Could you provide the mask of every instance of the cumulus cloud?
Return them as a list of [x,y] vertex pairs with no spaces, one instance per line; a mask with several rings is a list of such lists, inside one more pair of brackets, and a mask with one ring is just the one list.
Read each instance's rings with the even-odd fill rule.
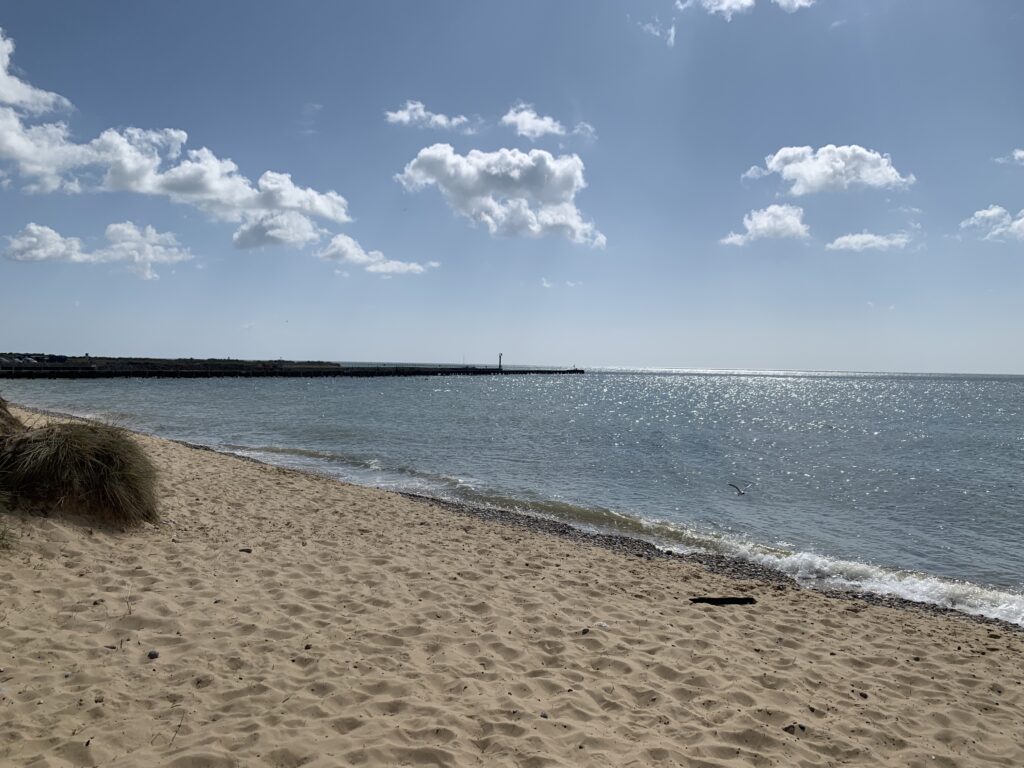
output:
[[731,21],[733,14],[746,12],[754,8],[757,0],[688,0],[684,2],[676,1],[677,10],[684,10],[691,7],[700,7],[709,13],[722,15],[726,21]]
[[376,250],[367,252],[355,239],[343,234],[334,236],[325,248],[319,251],[317,255],[326,260],[361,267],[368,272],[389,276],[399,274],[420,274],[431,268],[440,267],[439,262],[431,261],[424,264],[413,262],[405,262],[387,259],[382,252]]
[[830,144],[815,150],[811,147],[784,147],[765,158],[765,167],[753,166],[742,175],[743,179],[757,179],[776,173],[791,185],[789,191],[790,195],[799,196],[831,189],[846,189],[853,186],[860,186],[872,188],[906,188],[916,180],[913,174],[902,175],[895,169],[889,156],[857,145],[836,146]]
[[[518,135],[534,140],[547,135],[565,136],[569,133],[563,124],[551,116],[540,116],[531,104],[520,102],[512,107],[501,119],[500,124],[513,127]],[[585,122],[579,122],[570,133],[588,139],[596,139],[596,131],[593,126]]]
[[754,210],[744,216],[743,222],[746,232],[742,234],[732,232],[721,240],[721,244],[742,246],[756,240],[768,238],[792,238],[803,239],[809,237],[809,228],[803,221],[804,208],[791,205],[771,205],[764,209]]
[[783,10],[790,13],[793,13],[799,10],[811,7],[815,4],[816,0],[771,0]]
[[289,174],[267,171],[253,184],[230,159],[220,158],[207,148],[188,150],[181,159],[182,149],[188,137],[184,130],[107,129],[88,143],[75,143],[64,123],[27,124],[15,110],[0,105],[0,161],[8,160],[31,192],[117,191],[160,196],[201,209],[216,219],[237,223],[259,215],[287,211],[340,223],[349,222],[346,199],[334,191],[321,192],[296,185]]
[[9,245],[5,252],[5,258],[14,261],[32,262],[51,261],[82,262],[95,261],[85,256],[81,240],[77,238],[65,238],[51,228],[30,222],[17,236],[8,237]]
[[85,144],[74,141],[65,122],[32,122],[31,118],[68,104],[64,99],[26,84],[9,73],[12,42],[0,35],[0,161],[7,161],[30,192],[118,191],[161,196],[199,208],[217,219],[247,224],[270,215],[290,212],[293,223],[299,216],[319,218],[339,223],[348,222],[347,201],[335,191],[321,192],[295,185],[289,174],[267,171],[254,183],[240,172],[234,161],[218,157],[208,148],[192,149],[181,155],[189,136],[181,129],[107,129]]
[[870,250],[884,251],[904,248],[913,240],[908,232],[900,232],[882,235],[863,232],[856,234],[848,234],[837,238],[825,246],[827,250],[847,250],[859,252]]
[[1004,164],[1013,164],[1024,165],[1024,149],[1015,149],[1007,156],[996,158],[996,162]]
[[[41,143],[30,142],[21,148],[29,151],[15,154],[4,152],[4,116],[0,109],[0,156],[13,159],[20,176],[35,180],[28,185],[29,191],[46,192],[61,190],[74,193],[85,189],[128,192],[165,198],[200,209],[215,219],[245,225],[235,235],[243,240],[252,222],[285,219],[308,232],[316,231],[310,217],[337,223],[350,222],[347,200],[335,191],[322,192],[295,184],[289,174],[267,171],[254,183],[241,173],[234,161],[219,157],[206,147],[187,151],[184,158],[180,158],[182,146],[187,139],[185,132],[169,129],[154,131],[129,128],[122,131],[108,130],[87,144],[76,144],[69,140],[64,127],[57,131],[49,131],[50,126],[32,126],[24,132],[45,140]],[[278,242],[294,244],[294,239],[282,239]]]
[[[676,8],[681,11],[691,7],[699,7],[712,14],[719,14],[727,21],[731,21],[733,15],[748,12],[756,6],[756,0],[684,0],[676,0]],[[792,13],[804,8],[808,8],[815,4],[816,0],[772,0],[772,2],[786,12]]]
[[540,281],[541,287],[545,289],[549,289],[553,287],[553,283],[552,283],[545,278],[543,276]]
[[978,232],[984,240],[1001,240],[1005,239],[1024,240],[1024,210],[1020,211],[1014,218],[1009,211],[1001,206],[993,205],[985,209],[977,211],[969,218],[960,223],[960,229],[965,230],[972,230]]
[[511,108],[501,119],[501,124],[513,127],[518,135],[527,137],[533,140],[549,134],[561,136],[566,135],[566,130],[560,122],[549,116],[540,116],[534,109],[532,105],[521,102]]
[[0,27],[0,103],[20,109],[29,114],[39,114],[61,109],[71,108],[70,102],[58,94],[39,89],[21,80],[10,72],[10,64],[15,48],[14,41],[7,37]]
[[473,133],[469,118],[463,115],[458,115],[453,117],[440,113],[435,113],[428,110],[422,102],[414,100],[407,100],[404,106],[397,110],[385,112],[386,121],[393,124],[410,125],[445,130],[460,130],[466,133]]
[[[0,29],[0,165],[0,186],[8,186],[16,176],[26,191],[35,193],[124,192],[160,197],[201,210],[214,219],[235,224],[234,244],[241,248],[274,245],[304,246],[330,234],[315,222],[349,223],[348,201],[334,190],[323,192],[296,184],[289,173],[266,171],[253,183],[232,160],[220,157],[206,147],[185,150],[189,135],[181,129],[107,129],[88,142],[76,142],[64,121],[42,122],[41,116],[71,105],[64,97],[31,86],[9,72],[14,45]],[[134,240],[124,237],[97,251],[75,250],[77,241],[43,228],[34,231],[40,246],[33,251],[26,239],[20,254],[44,253],[43,244],[74,261],[102,260],[129,261],[140,264],[160,263],[161,259],[181,260],[182,250],[148,228]],[[310,103],[303,106],[303,116],[309,128],[322,105]],[[466,121],[461,117],[448,119],[448,125],[458,127]],[[108,236],[120,237],[116,227]],[[384,265],[404,264],[383,260]]]
[[233,235],[233,241],[236,247],[245,249],[270,245],[288,245],[300,247],[319,240],[326,231],[317,227],[308,217],[294,211],[274,211],[250,216]]
[[9,244],[4,255],[9,260],[25,262],[39,262],[50,261],[76,263],[124,263],[146,280],[158,277],[153,268],[153,264],[170,264],[189,260],[194,257],[189,250],[180,246],[173,234],[158,232],[150,226],[140,228],[131,222],[109,224],[105,231],[106,247],[88,251],[79,238],[63,236],[50,227],[29,223],[18,235],[8,238]]
[[[139,158],[139,141],[130,136],[114,143],[118,148],[107,165],[101,188],[164,196],[175,202],[194,206],[222,221],[251,223],[254,219],[271,219],[274,214],[290,213],[289,220],[294,223],[305,217],[307,229],[313,227],[310,216],[337,223],[350,222],[347,200],[335,191],[322,192],[297,186],[289,174],[270,171],[263,173],[255,184],[239,172],[237,165],[229,159],[219,158],[208,148],[187,151],[185,158],[164,169],[160,167],[161,159],[155,151]],[[149,140],[151,146],[157,147],[155,138]]]
[[575,195],[586,186],[583,161],[576,154],[556,156],[537,148],[527,152],[504,148],[491,153],[474,150],[460,156],[449,144],[435,144],[421,150],[396,178],[408,191],[417,191],[429,186],[437,187],[453,211],[476,223],[483,224],[492,235],[537,237],[549,234],[561,235],[573,242],[598,247],[606,245],[605,236],[590,222],[585,221],[575,204]]

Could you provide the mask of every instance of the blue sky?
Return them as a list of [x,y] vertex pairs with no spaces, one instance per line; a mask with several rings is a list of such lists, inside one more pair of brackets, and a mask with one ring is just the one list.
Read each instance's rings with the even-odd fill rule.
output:
[[1024,45],[1024,5],[1016,0],[725,0],[604,2],[140,3],[54,3],[0,2],[0,293],[3,297],[0,349],[99,354],[488,362],[504,351],[506,363],[737,368],[1024,372]]

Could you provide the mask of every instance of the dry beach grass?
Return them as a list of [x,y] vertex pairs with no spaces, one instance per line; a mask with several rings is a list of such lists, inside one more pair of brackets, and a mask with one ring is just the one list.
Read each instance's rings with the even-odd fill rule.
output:
[[[125,533],[19,512],[5,515],[17,538],[0,557],[0,765],[49,766],[651,766],[1022,766],[1024,758],[1024,634],[962,618],[841,600],[790,586],[732,579],[683,561],[639,558],[380,492],[138,435],[159,470],[160,523]],[[695,595],[746,595],[757,604],[716,607],[689,603]]]
[[4,439],[8,436],[24,430],[25,426],[9,409],[9,404],[0,396],[0,439]]
[[75,421],[51,423],[34,428],[15,431],[0,443],[0,488],[12,496],[88,515],[96,525],[129,526],[158,520],[155,469],[146,454],[125,430],[107,424]]

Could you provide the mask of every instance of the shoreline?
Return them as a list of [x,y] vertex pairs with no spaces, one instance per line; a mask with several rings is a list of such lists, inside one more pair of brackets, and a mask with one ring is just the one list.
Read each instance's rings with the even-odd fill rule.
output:
[[[314,470],[289,467],[227,450],[221,450],[208,445],[129,430],[134,434],[141,434],[172,442],[194,450],[204,451],[281,470],[319,478],[347,487],[366,488],[381,492],[394,493],[418,503],[430,505],[480,520],[517,527],[587,545],[600,547],[616,553],[648,559],[659,558],[700,565],[709,572],[737,580],[753,580],[771,586],[813,591],[841,601],[860,601],[868,604],[953,618],[961,618],[1024,635],[1024,626],[1001,619],[967,612],[932,603],[866,591],[802,585],[791,576],[779,570],[740,558],[706,552],[681,553],[668,550],[644,539],[619,533],[589,531],[568,523],[515,510],[478,506],[467,503],[403,491],[389,491],[371,486],[357,485]],[[86,421],[96,420],[68,413],[10,403],[21,410],[48,417]]]
[[[1021,766],[1024,752],[1024,634],[967,616],[833,597],[775,576],[770,582],[726,564],[671,555],[635,539],[584,533],[558,523],[347,484],[322,476],[135,432],[158,468],[161,522],[121,532],[26,509],[3,515],[17,537],[0,558],[0,763],[40,767],[213,768],[362,765],[511,766],[518,768],[645,765],[699,768],[774,765],[903,767]],[[705,597],[740,597],[739,604],[703,605]]]

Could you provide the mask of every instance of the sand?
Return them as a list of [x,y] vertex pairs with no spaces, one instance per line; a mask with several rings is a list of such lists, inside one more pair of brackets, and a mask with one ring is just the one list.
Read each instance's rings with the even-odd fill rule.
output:
[[[7,766],[672,766],[1024,766],[1024,633],[967,619],[838,599],[793,586],[736,580],[678,560],[638,558],[519,527],[483,520],[396,495],[139,436],[159,467],[163,523],[128,533],[104,531],[54,517],[5,515],[18,538],[12,550],[0,552],[0,765]],[[755,605],[716,607],[689,603],[696,595],[748,595]]]

